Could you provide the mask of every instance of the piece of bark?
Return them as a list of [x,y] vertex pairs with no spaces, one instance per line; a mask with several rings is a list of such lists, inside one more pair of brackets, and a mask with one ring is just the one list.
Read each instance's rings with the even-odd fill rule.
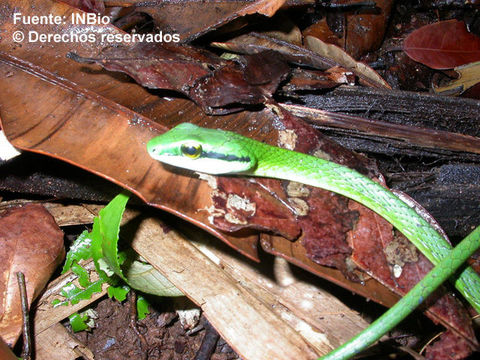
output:
[[[360,124],[358,129],[355,119],[344,118],[327,121],[310,121],[343,145],[353,150],[386,155],[430,156],[436,158],[447,156],[459,159],[480,162],[480,156],[478,150],[480,139],[480,126],[477,119],[477,115],[480,110],[480,102],[470,99],[440,96],[395,90],[387,91],[356,87],[347,87],[343,86],[321,96],[315,95],[300,96],[299,99],[304,107],[326,111],[341,115],[346,115],[368,119],[371,123],[370,129],[367,124]],[[437,141],[427,147],[423,138],[416,141],[421,136],[421,132],[411,136],[408,141],[400,140],[402,134],[396,133],[392,134],[395,129],[389,129],[388,124],[392,124],[405,127],[403,131],[407,137],[409,128],[428,130],[428,129],[460,135],[464,135],[465,149],[462,153],[461,141],[455,139],[458,144],[454,152],[448,141]]]
[[57,199],[67,199],[89,201],[109,201],[117,194],[123,190],[120,187],[99,177],[77,167],[55,159],[35,154],[25,153],[20,156],[7,162],[0,162],[0,192],[15,194],[28,194]]
[[73,335],[65,329],[65,327],[59,323],[57,323],[38,334],[35,338],[36,358],[38,360],[56,359],[73,360],[80,358],[87,360],[93,360],[94,356],[92,352]]
[[[107,284],[102,285],[102,291],[98,293],[94,293],[90,299],[82,300],[75,305],[63,306],[56,306],[52,305],[52,301],[56,299],[64,299],[60,294],[62,289],[71,282],[78,284],[78,276],[69,271],[49,283],[49,284],[37,303],[35,311],[34,322],[34,330],[37,335],[64,319],[75,312],[80,310],[106,294]],[[82,265],[90,272],[92,282],[97,280],[98,276],[94,269],[93,261],[89,261]]]
[[340,113],[399,124],[448,131],[480,137],[480,126],[478,122],[478,114],[480,110],[480,102],[471,99],[433,95],[423,93],[393,90],[386,91],[369,88],[343,86],[321,96],[315,95],[308,95],[299,97],[306,106],[336,113]]
[[390,183],[396,188],[406,192],[425,207],[451,237],[463,238],[476,226],[480,223],[479,201],[480,197],[480,164],[463,164],[459,162],[455,162],[437,167],[430,168],[423,172],[410,172],[394,179]]
[[282,106],[290,111],[295,115],[303,118],[319,128],[326,128],[330,127],[343,130],[345,132],[352,132],[353,137],[360,134],[370,136],[384,142],[389,140],[401,147],[420,147],[437,154],[441,154],[447,152],[456,152],[467,153],[473,153],[474,155],[480,155],[480,138],[474,136],[466,135],[454,132],[401,124],[395,124],[378,120],[330,112],[303,106],[287,104],[282,104]]

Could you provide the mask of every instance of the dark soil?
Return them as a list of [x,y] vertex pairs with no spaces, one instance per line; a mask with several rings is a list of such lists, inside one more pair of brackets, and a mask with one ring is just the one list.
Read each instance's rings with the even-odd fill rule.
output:
[[[76,333],[76,337],[86,345],[95,354],[95,359],[102,360],[122,360],[126,359],[171,360],[202,359],[196,356],[206,333],[206,319],[202,316],[194,330],[189,331],[183,327],[176,313],[172,311],[173,303],[167,299],[157,306],[151,307],[151,313],[144,319],[136,322],[136,327],[140,335],[139,337],[131,324],[131,302],[127,301],[121,303],[115,300],[105,298],[97,303],[93,308],[99,317],[95,321],[96,326],[92,331]],[[214,352],[209,359],[216,360],[227,360],[238,359],[238,355],[221,338],[217,343]]]

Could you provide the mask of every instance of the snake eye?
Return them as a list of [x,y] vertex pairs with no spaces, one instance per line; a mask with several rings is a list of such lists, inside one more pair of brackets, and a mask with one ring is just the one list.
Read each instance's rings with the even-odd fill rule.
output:
[[202,152],[202,148],[200,144],[182,144],[181,147],[181,151],[183,155],[188,157],[192,159],[196,159],[200,156]]

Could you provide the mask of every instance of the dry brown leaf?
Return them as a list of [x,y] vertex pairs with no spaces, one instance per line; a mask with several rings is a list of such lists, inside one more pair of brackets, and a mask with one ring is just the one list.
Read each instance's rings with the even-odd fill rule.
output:
[[391,89],[390,85],[375,71],[367,65],[354,59],[342,49],[337,46],[330,44],[328,44],[312,36],[306,36],[306,44],[308,48],[326,58],[332,59],[341,66],[353,72],[359,77],[360,81],[365,83],[373,87]]
[[27,296],[30,304],[44,287],[53,272],[64,258],[65,252],[63,244],[63,233],[58,227],[51,215],[40,204],[31,204],[23,207],[13,208],[0,213],[0,272],[2,276],[0,283],[0,336],[10,345],[15,344],[21,332],[22,326],[22,317],[20,297],[16,276],[16,272],[23,272],[25,276],[27,289]]
[[286,0],[259,0],[254,3],[246,7],[237,13],[241,16],[257,13],[263,15],[270,17],[273,16],[280,7],[283,6]]
[[475,62],[468,64],[464,65],[454,68],[458,75],[458,78],[447,83],[448,84],[437,86],[433,86],[434,93],[445,95],[460,95],[467,90],[474,86],[480,82],[480,62]]
[[182,42],[191,41],[206,33],[225,25],[239,20],[240,17],[251,14],[259,14],[271,17],[287,0],[259,0],[254,2],[246,1],[227,1],[205,0],[200,2],[196,0],[175,1],[171,1],[153,0],[155,1],[136,1],[136,11],[146,13],[150,15],[158,27],[164,32],[174,33],[178,34]]
[[0,338],[0,359],[5,360],[16,360],[18,359],[3,340],[3,339]]

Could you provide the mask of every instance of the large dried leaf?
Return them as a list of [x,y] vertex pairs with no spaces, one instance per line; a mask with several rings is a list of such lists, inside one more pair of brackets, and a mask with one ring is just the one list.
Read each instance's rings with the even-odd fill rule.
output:
[[22,317],[21,302],[16,272],[24,272],[29,305],[37,297],[54,271],[64,258],[63,234],[50,214],[41,205],[33,204],[7,210],[0,213],[0,272],[2,276],[0,283],[0,335],[10,346],[14,345],[22,329]]
[[178,2],[174,1],[154,0],[156,1],[139,1],[136,7],[137,12],[144,12],[150,15],[154,20],[159,28],[171,32],[178,33],[183,41],[190,41],[231,21],[243,16],[256,13],[268,16],[273,16],[278,9],[285,3],[285,0],[258,0],[253,2],[241,0],[239,1],[225,1],[219,2],[215,0],[200,1],[190,0]]
[[361,62],[357,61],[336,45],[328,44],[314,37],[307,36],[306,43],[309,49],[322,56],[332,59],[337,64],[352,72],[358,76],[361,82],[370,86],[380,88],[391,89],[390,85],[375,71],[369,66]]
[[[1,78],[9,83],[4,83],[6,96],[1,98],[2,126],[8,130],[8,136],[15,146],[59,158],[91,171],[135,192],[145,201],[175,213],[198,224],[203,224],[212,232],[250,257],[256,257],[256,251],[250,242],[256,242],[255,235],[249,240],[242,236],[237,245],[232,244],[235,238],[221,233],[209,225],[207,213],[197,211],[210,206],[208,185],[186,173],[182,175],[169,171],[148,156],[145,145],[155,134],[162,132],[162,128],[137,114],[83,89],[72,88],[70,83],[52,86],[50,82],[28,74],[20,69],[0,63],[1,71],[8,71],[11,76]],[[24,86],[39,92],[38,102],[25,99],[25,107],[19,109],[17,101],[23,102],[21,94],[25,95]],[[33,121],[30,131],[24,132],[25,122]],[[60,80],[51,74],[37,74],[56,81]],[[186,117],[190,114],[183,105],[172,114],[176,116],[178,110],[183,109]],[[77,135],[77,141],[72,141],[72,134]],[[199,114],[191,114],[191,118],[195,118]],[[191,197],[193,188],[195,195]]]
[[[96,100],[99,94],[109,99],[106,104],[98,104],[93,108],[106,106],[112,108],[116,117],[118,112],[130,119],[137,119],[137,113],[122,113],[123,109],[119,104],[135,109],[137,107],[148,115],[160,120],[165,124],[174,124],[179,121],[179,114],[184,114],[187,118],[206,122],[219,119],[206,117],[198,108],[183,100],[177,100],[173,102],[162,100],[148,92],[140,86],[129,81],[127,77],[119,74],[112,78],[112,73],[102,72],[95,67],[77,63],[67,58],[67,54],[72,51],[82,56],[89,57],[97,56],[102,47],[88,42],[80,42],[70,43],[60,42],[48,47],[38,42],[26,42],[21,46],[11,41],[13,31],[35,31],[47,33],[63,32],[80,33],[95,30],[96,35],[122,33],[113,26],[72,25],[68,21],[60,27],[56,25],[31,25],[13,24],[13,9],[27,15],[32,11],[32,15],[40,13],[52,14],[54,16],[64,16],[68,19],[75,10],[61,3],[37,0],[33,1],[22,0],[10,3],[0,3],[0,16],[8,22],[3,24],[8,30],[7,34],[0,43],[0,50],[16,55],[21,60],[19,66],[29,66],[39,69],[46,69],[57,74],[51,79],[55,82],[57,77],[70,80],[95,92],[89,94]],[[159,193],[173,191],[169,195],[171,203],[166,202],[167,207],[178,208],[188,216],[196,213],[196,205],[202,207],[208,205],[208,197],[205,193],[207,187],[197,180],[188,176],[179,177],[170,173],[171,178],[158,174],[159,178],[166,178],[166,184],[175,184],[177,191],[167,186],[154,190]],[[247,236],[233,237],[210,229],[219,237],[230,244],[249,257],[257,258],[256,246],[257,236]],[[191,202],[191,198],[186,192],[184,197],[178,197],[174,194],[181,189],[189,189],[198,187],[198,194],[195,198],[200,202]],[[233,124],[245,122],[246,113],[225,118],[225,122]],[[88,130],[79,123],[76,133],[88,135]],[[37,107],[33,106],[29,111],[31,115],[21,118],[33,120]],[[99,114],[93,110],[86,118],[96,121]],[[199,226],[207,222],[204,215],[203,220],[198,219],[194,220]],[[145,130],[145,143],[152,135],[149,130]],[[144,151],[142,144],[137,144],[136,151]],[[112,133],[116,133],[117,127],[113,124]],[[24,83],[25,86],[35,89],[33,85]],[[31,98],[29,95],[25,102],[30,102]],[[5,96],[1,100],[9,100]],[[10,75],[7,69],[5,75]],[[77,118],[81,122],[85,119]],[[191,211],[184,210],[191,207]],[[66,142],[71,144],[71,139]],[[109,166],[115,166],[111,162]]]
[[424,26],[414,31],[405,39],[403,48],[409,57],[434,69],[447,69],[452,68],[472,62],[480,61],[480,37],[468,32],[463,21],[453,20],[448,20]]
[[[239,62],[225,61],[215,55],[186,46],[150,43],[140,43],[133,46],[119,46],[103,49],[100,58],[92,59],[80,58],[73,54],[69,56],[81,62],[95,62],[109,70],[125,72],[131,76],[140,84],[149,88],[174,90],[184,94],[193,100],[208,113],[224,114],[234,111],[238,111],[239,104],[258,104],[266,101],[276,90],[280,82],[288,76],[290,70],[285,61],[271,51],[266,51],[259,54],[243,56]],[[233,103],[238,107],[232,109]]]
[[382,88],[390,88],[389,84],[383,79],[372,69],[365,64],[356,61],[342,49],[334,45],[325,43],[318,39],[311,37],[307,37],[307,42],[308,48],[301,47],[269,36],[258,33],[248,33],[222,43],[218,42],[211,43],[213,45],[228,50],[251,54],[269,50],[275,51],[282,55],[285,59],[293,63],[309,66],[323,70],[339,66],[355,74],[360,80],[363,83],[370,86]]

